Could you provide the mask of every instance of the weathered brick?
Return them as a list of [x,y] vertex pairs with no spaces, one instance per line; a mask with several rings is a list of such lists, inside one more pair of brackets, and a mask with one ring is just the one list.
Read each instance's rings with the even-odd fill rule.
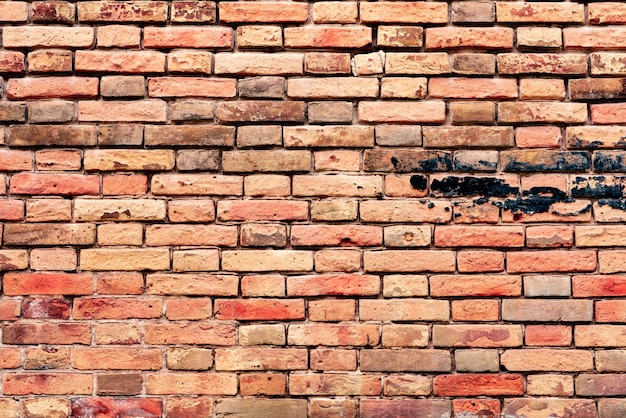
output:
[[218,400],[215,408],[216,416],[220,418],[229,417],[241,417],[252,414],[260,418],[268,418],[280,416],[305,416],[307,413],[307,402],[303,399],[223,399]]
[[384,47],[400,48],[407,47],[421,47],[423,43],[423,28],[416,26],[381,26],[378,27],[377,38],[377,45]]
[[504,123],[585,123],[587,120],[587,105],[580,103],[565,103],[543,102],[503,102],[498,104],[498,121]]
[[238,176],[227,176],[204,174],[164,174],[160,175],[153,175],[152,180],[151,189],[154,195],[174,195],[178,196],[195,195],[242,195],[243,191],[243,179]]
[[471,2],[464,1],[452,2],[452,23],[486,23],[495,21],[495,8],[493,3],[485,1],[469,1]]
[[359,310],[361,320],[388,321],[447,321],[449,318],[449,303],[446,301],[412,298],[410,299],[374,300],[365,299],[360,301]]
[[105,21],[122,22],[165,22],[168,14],[168,7],[167,2],[155,1],[134,1],[130,3],[121,3],[110,1],[88,1],[77,4],[79,22],[101,22]]
[[548,22],[553,23],[560,23],[564,22],[571,23],[584,23],[584,7],[580,4],[548,3],[544,4],[534,3],[503,3],[497,3],[496,9],[498,22],[519,22],[530,23],[539,22],[544,23]]
[[291,395],[328,395],[335,396],[358,395],[377,395],[381,393],[382,387],[379,377],[375,375],[361,374],[347,374],[343,373],[331,374],[297,374],[290,374],[289,391]]
[[601,75],[622,76],[626,75],[626,67],[623,62],[624,54],[620,53],[599,52],[597,53],[591,53],[590,55],[591,75]]
[[43,47],[50,48],[88,48],[94,45],[94,28],[86,27],[35,26],[8,26],[3,29],[3,46],[10,48],[39,48]]
[[444,102],[436,100],[431,101],[415,102],[392,101],[380,102],[376,102],[360,101],[358,107],[358,119],[360,122],[373,123],[442,123],[445,119],[445,106]]
[[286,122],[303,122],[305,118],[305,103],[300,101],[279,102],[277,101],[248,101],[222,102],[218,103],[216,111],[216,118],[222,122],[251,122],[255,123],[264,122],[275,122],[279,121]]
[[27,395],[31,394],[40,395],[88,395],[92,393],[93,389],[93,375],[85,373],[36,373],[12,373],[3,375],[3,384],[4,392],[8,395]]
[[220,348],[216,349],[215,356],[216,370],[220,371],[224,370],[228,371],[243,370],[299,370],[306,369],[307,365],[307,353],[306,349],[291,348],[237,347],[239,348]]
[[91,326],[84,324],[61,322],[57,323],[13,323],[3,325],[2,332],[2,340],[3,344],[15,345],[34,344],[58,344],[62,345],[81,344],[89,344],[91,341]]
[[154,395],[176,394],[189,395],[234,395],[237,391],[237,378],[236,374],[230,373],[216,373],[215,372],[200,374],[178,373],[150,373],[145,376],[146,393]]
[[172,27],[148,27],[144,28],[144,48],[149,49],[156,48],[160,49],[183,48],[231,48],[233,41],[233,29],[225,27],[212,27],[174,26]]
[[395,53],[391,52],[386,54],[385,74],[392,74],[430,75],[439,74],[446,74],[451,72],[450,64],[446,53],[409,53],[401,52]]
[[304,150],[271,150],[267,151],[263,150],[243,150],[239,151],[226,151],[222,153],[222,165],[224,172],[306,172],[311,170],[311,155],[310,151]]
[[564,48],[569,49],[592,48],[607,49],[621,49],[624,45],[623,36],[625,28],[619,27],[612,28],[602,27],[577,28],[573,27],[563,29]]
[[518,374],[502,374],[468,374],[442,375],[436,376],[433,380],[433,391],[436,396],[498,396],[521,395],[524,393],[524,380],[522,375]]
[[358,26],[344,26],[342,27],[288,27],[283,30],[285,47],[290,48],[362,48],[371,45],[372,41],[372,29],[368,27]]
[[243,300],[231,299],[216,299],[214,310],[216,319],[233,320],[302,320],[304,317],[304,300],[300,299],[272,300],[274,299],[247,299]]
[[451,403],[449,400],[435,399],[364,399],[360,404],[360,416],[364,418],[404,416],[409,416],[412,414],[418,414],[418,416],[450,416],[451,412]]
[[568,54],[564,55],[554,54],[499,54],[497,60],[498,70],[500,74],[587,74],[587,66],[586,55],[582,54]]
[[441,27],[443,28],[427,28],[425,46],[427,50],[435,50],[457,48],[478,48],[501,49],[511,49],[513,46],[513,29],[503,27],[481,28]]
[[360,3],[360,15],[362,23],[447,23],[448,19],[448,9],[447,4],[436,2],[432,3],[414,2],[397,2],[393,3]]
[[566,399],[540,398],[536,400],[538,401],[525,399],[514,399],[505,401],[503,412],[505,415],[518,416],[533,414],[556,414],[573,413],[576,417],[587,418],[592,418],[597,417],[596,407],[594,402],[590,400],[578,399]]
[[24,54],[20,52],[12,51],[0,51],[0,71],[10,73],[22,73],[25,69],[25,65]]
[[565,97],[565,85],[564,80],[556,79],[539,79],[525,78],[520,80],[520,100],[563,100]]
[[159,270],[168,270],[170,266],[169,250],[165,249],[85,249],[80,251],[80,267],[84,270],[110,271]]
[[517,347],[523,345],[522,327],[515,325],[477,325],[435,325],[433,328],[433,343],[435,347],[463,347],[484,348],[507,347]]
[[101,48],[104,47],[124,47],[126,48],[139,47],[141,39],[141,29],[137,27],[122,25],[114,25],[101,26],[98,28],[97,37],[97,46]]
[[409,349],[397,350],[378,349],[376,350],[361,350],[360,355],[360,366],[362,371],[370,371],[399,372],[403,371],[412,372],[447,372],[451,370],[451,357],[449,352],[444,350]]

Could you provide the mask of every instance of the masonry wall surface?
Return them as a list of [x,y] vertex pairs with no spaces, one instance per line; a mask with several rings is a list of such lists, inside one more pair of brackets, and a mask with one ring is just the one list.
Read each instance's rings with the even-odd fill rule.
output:
[[626,417],[626,174],[626,2],[361,1],[277,2],[253,1],[4,1],[0,3],[0,275],[1,279],[0,417],[166,417],[170,418],[227,417],[282,418],[319,417],[533,417]]

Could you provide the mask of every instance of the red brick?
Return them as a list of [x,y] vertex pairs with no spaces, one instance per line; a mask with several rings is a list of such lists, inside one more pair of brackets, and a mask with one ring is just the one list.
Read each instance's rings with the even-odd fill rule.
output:
[[524,247],[524,230],[522,227],[508,226],[436,226],[435,231],[434,242],[437,247]]
[[20,73],[24,72],[25,68],[24,59],[24,54],[20,52],[12,51],[0,51],[0,71],[8,73]]
[[43,195],[60,195],[64,196],[81,195],[95,195],[99,194],[99,176],[95,175],[63,174],[47,174],[19,173],[11,177],[10,184],[10,189],[11,193],[20,194]]
[[160,318],[162,309],[162,300],[155,298],[76,298],[74,302],[73,314],[75,319],[119,319],[140,318],[144,319],[151,318]]
[[574,297],[605,297],[626,296],[626,276],[620,275],[576,275],[572,277],[572,289]]
[[40,395],[90,395],[93,390],[93,375],[84,373],[12,373],[3,375],[3,393],[7,395],[27,395],[31,394]]
[[8,295],[30,295],[34,294],[49,295],[87,295],[93,293],[93,280],[91,274],[77,273],[5,273],[3,282],[4,288],[4,293]]
[[71,416],[79,417],[98,416],[104,411],[114,416],[126,413],[130,411],[135,414],[141,414],[140,416],[147,418],[157,418],[162,416],[163,407],[162,400],[158,399],[141,398],[137,399],[127,398],[110,398],[101,397],[97,398],[78,398],[72,400],[71,409]]
[[509,252],[507,255],[507,268],[510,273],[529,272],[591,272],[596,270],[596,251],[565,251],[549,250],[538,252]]
[[325,275],[292,276],[287,279],[287,294],[290,296],[307,296],[330,295],[377,295],[380,290],[380,281],[378,276],[369,275],[347,274],[327,274]]
[[488,79],[466,78],[431,78],[429,81],[428,91],[431,98],[452,98],[475,99],[498,99],[517,98],[518,94],[517,82],[513,79]]
[[45,78],[32,78],[10,79],[7,84],[6,89],[8,99],[65,98],[92,98],[98,96],[98,89],[99,81],[97,78],[77,77],[47,77]]
[[525,328],[525,344],[529,346],[564,346],[569,347],[572,341],[572,329],[570,326],[560,325],[527,325]]
[[345,27],[290,27],[284,29],[284,43],[286,48],[360,48],[368,46],[372,43],[372,28],[359,26],[355,27],[343,26]]
[[236,326],[232,324],[205,321],[201,323],[161,323],[147,324],[145,327],[145,342],[148,344],[164,344],[169,345],[173,344],[206,345],[230,346],[235,344],[236,332]]
[[224,22],[266,23],[303,23],[308,19],[309,9],[308,4],[302,3],[289,3],[265,1],[250,3],[228,2],[219,3],[219,8],[220,20]]
[[146,27],[144,30],[144,48],[159,48],[163,49],[178,48],[231,48],[233,40],[233,32],[231,28],[221,27],[211,27],[174,26],[166,28],[154,27]]
[[218,202],[218,219],[222,221],[242,221],[265,220],[271,220],[275,221],[282,220],[306,220],[308,217],[308,206],[307,202],[278,200],[251,200],[241,201],[230,200]]
[[217,299],[215,302],[215,316],[217,319],[232,320],[299,320],[304,319],[304,301],[301,299],[278,300],[266,299],[251,299],[241,300]]
[[472,28],[450,27],[445,27],[441,28],[427,28],[425,46],[427,50],[431,50],[457,48],[468,48],[509,49],[513,48],[513,29],[504,27],[490,28]]
[[472,416],[474,415],[479,416],[483,415],[483,418],[496,418],[500,416],[501,408],[499,399],[456,399],[452,401],[452,408],[455,417]]
[[448,297],[452,296],[465,297],[506,296],[520,296],[522,288],[522,281],[520,276],[496,275],[469,275],[459,276],[435,275],[430,277],[430,292],[432,296],[439,297]]
[[239,379],[240,389],[241,396],[276,395],[286,395],[287,377],[285,374],[275,373],[247,373],[245,374],[241,374]]
[[355,324],[314,324],[313,323],[304,325],[294,324],[289,326],[288,335],[288,345],[300,345],[315,346],[319,345],[330,346],[370,346],[377,345],[379,341],[379,330],[377,325]]
[[165,55],[159,52],[145,51],[77,51],[75,58],[75,66],[77,71],[111,73],[126,73],[130,74],[153,73],[163,73],[165,70]]
[[464,347],[483,348],[506,347],[516,347],[523,345],[522,336],[522,330],[521,326],[513,325],[484,325],[480,324],[470,325],[435,325],[433,329],[433,342],[435,347]]
[[454,300],[451,302],[452,318],[455,321],[481,322],[488,321],[497,321],[499,318],[500,308],[497,300],[489,299],[470,299],[466,300]]
[[91,341],[91,326],[87,324],[67,323],[13,323],[4,325],[2,331],[2,340],[3,344],[19,345],[32,344],[60,344],[64,345],[77,344],[89,344]]
[[489,272],[497,272],[504,271],[504,253],[495,251],[463,251],[457,253],[457,265],[459,272],[464,273]]
[[291,242],[293,246],[378,246],[382,244],[382,231],[380,227],[372,226],[361,226],[357,225],[345,226],[323,225],[325,226],[301,225],[294,225],[291,230]]
[[440,375],[435,377],[433,381],[433,391],[436,396],[501,396],[522,395],[524,392],[524,380],[522,375],[518,374],[460,374],[456,375]]

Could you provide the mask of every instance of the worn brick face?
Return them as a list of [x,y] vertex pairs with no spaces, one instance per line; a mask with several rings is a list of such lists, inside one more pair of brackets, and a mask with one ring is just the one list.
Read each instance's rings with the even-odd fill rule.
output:
[[623,415],[626,365],[626,190],[626,6],[620,2],[356,1],[258,1],[133,0],[127,1],[0,1],[0,319],[2,323],[0,418],[65,418],[70,416],[219,417],[587,417],[613,418]]

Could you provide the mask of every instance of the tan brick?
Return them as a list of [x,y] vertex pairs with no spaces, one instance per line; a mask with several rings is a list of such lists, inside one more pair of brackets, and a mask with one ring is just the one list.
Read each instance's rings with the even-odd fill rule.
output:
[[286,147],[372,147],[374,144],[374,130],[372,127],[360,126],[309,126],[305,127],[284,127],[284,142]]
[[237,27],[237,31],[236,34],[238,47],[243,49],[264,48],[280,48],[283,43],[282,29],[280,26],[258,25],[246,25]]
[[572,376],[552,374],[541,374],[529,376],[527,383],[527,390],[529,394],[544,396],[574,396],[574,381]]
[[253,414],[260,418],[268,418],[282,416],[306,416],[307,412],[307,403],[305,399],[222,399],[217,401],[215,411],[218,418],[242,416]]
[[189,395],[193,394],[204,395],[234,395],[237,391],[237,375],[233,373],[217,373],[211,372],[202,374],[176,373],[150,373],[145,375],[146,393],[154,395],[174,394]]
[[520,27],[516,29],[517,41],[517,45],[521,48],[529,49],[540,48],[559,48],[563,46],[562,35],[562,29],[555,27]]
[[446,74],[451,72],[451,69],[447,53],[407,53],[403,52],[393,53],[391,52],[386,54],[386,58],[385,73],[397,75],[405,74],[416,75],[427,75]]
[[567,300],[515,299],[503,300],[502,307],[502,316],[505,321],[533,321],[550,322],[554,321],[567,322],[576,322],[591,321],[593,318],[593,305],[592,301],[584,300]]
[[159,100],[143,100],[139,101],[78,101],[78,121],[85,122],[130,122],[134,121],[153,122],[166,122],[166,102]]
[[344,396],[353,395],[374,396],[380,394],[382,386],[379,376],[366,374],[349,374],[345,373],[329,374],[290,374],[289,391],[291,395],[317,395]]
[[212,70],[212,54],[208,52],[189,50],[173,50],[167,56],[167,67],[170,74],[182,73],[205,74],[210,74]]
[[381,98],[394,99],[422,99],[426,98],[427,82],[426,78],[395,77],[391,78],[386,77],[381,80]]
[[559,79],[529,79],[520,79],[520,100],[563,100],[565,97],[565,88],[564,81]]
[[80,251],[80,267],[84,270],[122,270],[126,271],[141,270],[168,270],[170,267],[170,262],[169,251],[165,249],[85,249]]
[[139,73],[163,73],[165,70],[166,55],[158,52],[146,51],[77,51],[75,55],[75,66],[77,71],[91,72],[122,73],[136,74]]
[[171,26],[173,27],[148,27],[144,28],[144,48],[148,49],[155,48],[171,49],[172,48],[231,48],[233,41],[233,28],[219,27]]
[[452,22],[457,23],[480,23],[495,22],[495,9],[493,3],[485,1],[459,1],[452,3]]
[[39,48],[43,47],[52,48],[88,48],[92,46],[94,42],[94,28],[86,27],[35,26],[9,26],[3,29],[3,46],[14,48],[31,48],[35,47]]
[[572,372],[577,371],[587,371],[593,369],[593,358],[592,353],[586,350],[570,350],[548,349],[517,349],[505,351],[501,356],[501,363],[508,371],[568,371]]
[[523,22],[558,23],[563,22],[580,23],[584,22],[584,6],[580,4],[548,3],[512,3],[500,2],[496,4],[497,22]]
[[587,66],[586,55],[582,54],[512,54],[499,54],[497,59],[498,71],[501,74],[587,74]]
[[431,300],[415,298],[408,299],[376,300],[361,300],[359,306],[360,320],[387,321],[447,321],[449,318],[449,305],[448,301],[438,300]]
[[161,175],[153,175],[151,189],[154,195],[174,195],[178,196],[193,195],[242,195],[243,191],[243,178],[238,176],[227,176],[204,174],[165,174]]
[[296,98],[311,98],[315,99],[336,98],[349,98],[356,97],[360,98],[371,97],[377,97],[379,89],[378,80],[374,78],[363,78],[356,77],[352,78],[289,78],[287,86],[287,92],[288,96]]
[[435,347],[466,347],[483,348],[506,347],[517,347],[523,345],[522,327],[514,325],[477,325],[434,325],[433,330],[433,343]]
[[302,150],[268,150],[242,150],[240,151],[226,151],[222,153],[222,165],[224,172],[307,172],[311,170],[311,155],[310,151]]
[[360,355],[360,366],[362,371],[406,372],[445,372],[451,370],[451,357],[449,352],[444,350],[418,349],[406,349],[400,350],[377,349],[375,350],[361,350]]
[[447,23],[448,19],[448,9],[447,4],[438,2],[431,3],[415,2],[397,2],[393,3],[360,3],[360,15],[362,23]]
[[383,325],[382,330],[382,343],[383,347],[427,347],[429,340],[429,328],[425,325]]
[[288,250],[278,251],[264,250],[236,250],[232,251],[222,251],[222,269],[228,271],[286,271],[284,272],[311,271],[313,268],[313,256],[311,252],[307,251],[300,251]]
[[97,46],[101,48],[112,47],[130,48],[134,47],[136,48],[140,46],[141,34],[141,28],[122,25],[108,25],[106,26],[102,26],[98,28],[97,37]]

